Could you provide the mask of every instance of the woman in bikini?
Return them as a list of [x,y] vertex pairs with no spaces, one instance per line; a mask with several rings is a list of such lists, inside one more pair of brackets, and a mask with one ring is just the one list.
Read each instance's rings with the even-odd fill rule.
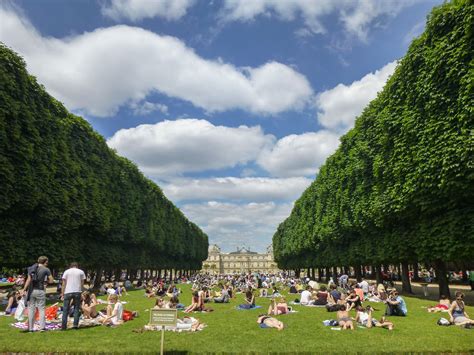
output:
[[354,330],[354,326],[352,320],[352,319],[349,314],[348,307],[344,305],[339,305],[339,309],[337,312],[337,318],[339,325],[340,326],[341,326],[343,330],[345,329],[349,329]]
[[284,324],[280,321],[268,315],[262,314],[258,316],[257,323],[260,324],[264,324],[268,327],[272,328],[276,328],[279,330],[283,330],[284,328]]

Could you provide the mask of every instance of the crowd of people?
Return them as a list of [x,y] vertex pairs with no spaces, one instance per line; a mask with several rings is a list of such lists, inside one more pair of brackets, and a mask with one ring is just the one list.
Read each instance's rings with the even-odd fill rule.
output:
[[[261,307],[259,299],[268,298],[270,302],[267,312],[257,317],[257,322],[261,328],[275,328],[282,331],[286,327],[279,317],[291,313],[295,306],[324,307],[329,313],[334,312],[334,320],[328,321],[328,324],[336,325],[342,329],[354,330],[356,325],[368,328],[376,327],[394,330],[394,324],[389,317],[395,316],[406,317],[408,312],[406,303],[395,288],[363,279],[356,283],[345,274],[339,275],[335,281],[331,278],[327,284],[321,284],[308,278],[297,278],[285,273],[271,274],[251,273],[227,275],[196,274],[191,277],[165,281],[158,277],[148,280],[140,280],[134,284],[129,280],[109,282],[104,282],[98,291],[99,296],[106,296],[106,300],[99,298],[92,290],[85,287],[86,276],[77,263],[71,263],[69,268],[63,273],[58,287],[59,297],[63,305],[61,309],[61,329],[78,329],[81,320],[94,320],[95,324],[110,326],[119,326],[126,320],[133,318],[135,313],[125,310],[121,298],[129,293],[126,289],[143,289],[145,297],[153,299],[153,309],[177,309],[187,315],[179,319],[175,328],[179,330],[201,330],[205,325],[188,314],[196,312],[213,312],[212,303],[228,303],[239,295],[243,302],[236,307],[241,310],[249,310]],[[28,332],[35,331],[35,315],[38,314],[39,331],[45,330],[46,285],[53,281],[47,257],[41,256],[35,264],[28,268],[27,277],[16,279],[12,291],[8,293],[5,314],[15,314],[27,304]],[[437,305],[428,308],[428,312],[447,312],[450,324],[468,327],[474,325],[474,321],[467,314],[464,302],[464,294],[457,292],[454,302],[443,296]],[[181,290],[179,285],[184,282],[191,285],[192,295],[188,305],[180,302]],[[374,308],[367,302],[383,304],[384,311],[382,316],[377,319]],[[283,293],[297,297],[289,303]]]

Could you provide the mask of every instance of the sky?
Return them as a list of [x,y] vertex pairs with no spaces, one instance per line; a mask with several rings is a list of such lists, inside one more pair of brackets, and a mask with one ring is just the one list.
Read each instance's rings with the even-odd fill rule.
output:
[[0,40],[25,58],[28,69],[46,89],[72,112],[85,118],[118,154],[132,160],[145,175],[157,183],[169,199],[208,234],[210,244],[217,244],[226,252],[244,246],[260,252],[266,250],[278,225],[290,214],[294,202],[315,178],[321,165],[339,146],[339,137],[352,128],[355,119],[382,88],[407,50],[411,40],[423,32],[428,13],[442,0],[67,0],[0,0]]

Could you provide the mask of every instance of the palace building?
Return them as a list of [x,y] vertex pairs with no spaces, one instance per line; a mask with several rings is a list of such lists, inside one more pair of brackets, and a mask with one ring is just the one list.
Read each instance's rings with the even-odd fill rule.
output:
[[209,246],[208,257],[203,263],[203,272],[226,274],[251,272],[272,273],[278,272],[278,268],[276,263],[273,258],[273,250],[271,244],[267,249],[267,253],[261,254],[244,247],[240,248],[233,252],[227,253],[223,253],[219,247],[216,244]]

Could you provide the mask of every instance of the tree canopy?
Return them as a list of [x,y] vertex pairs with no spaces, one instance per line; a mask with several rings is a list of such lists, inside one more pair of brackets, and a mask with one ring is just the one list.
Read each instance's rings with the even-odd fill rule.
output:
[[474,4],[469,1],[454,1],[434,8],[428,18],[425,32],[413,41],[405,57],[399,61],[395,71],[383,89],[356,120],[355,127],[342,137],[338,150],[327,159],[313,183],[296,202],[290,216],[278,228],[273,238],[274,255],[281,268],[324,267],[351,265],[375,265],[383,263],[469,261],[474,260],[474,69],[473,51]]
[[15,53],[0,43],[0,265],[18,267],[30,263],[41,254],[48,255],[54,264],[60,266],[74,259],[89,267],[129,268],[155,268],[200,269],[202,261],[207,258],[208,238],[198,227],[187,219],[178,208],[169,201],[158,186],[143,175],[133,163],[118,155],[107,146],[105,139],[92,129],[84,119],[68,112],[64,106],[48,94],[27,71],[24,61]]

